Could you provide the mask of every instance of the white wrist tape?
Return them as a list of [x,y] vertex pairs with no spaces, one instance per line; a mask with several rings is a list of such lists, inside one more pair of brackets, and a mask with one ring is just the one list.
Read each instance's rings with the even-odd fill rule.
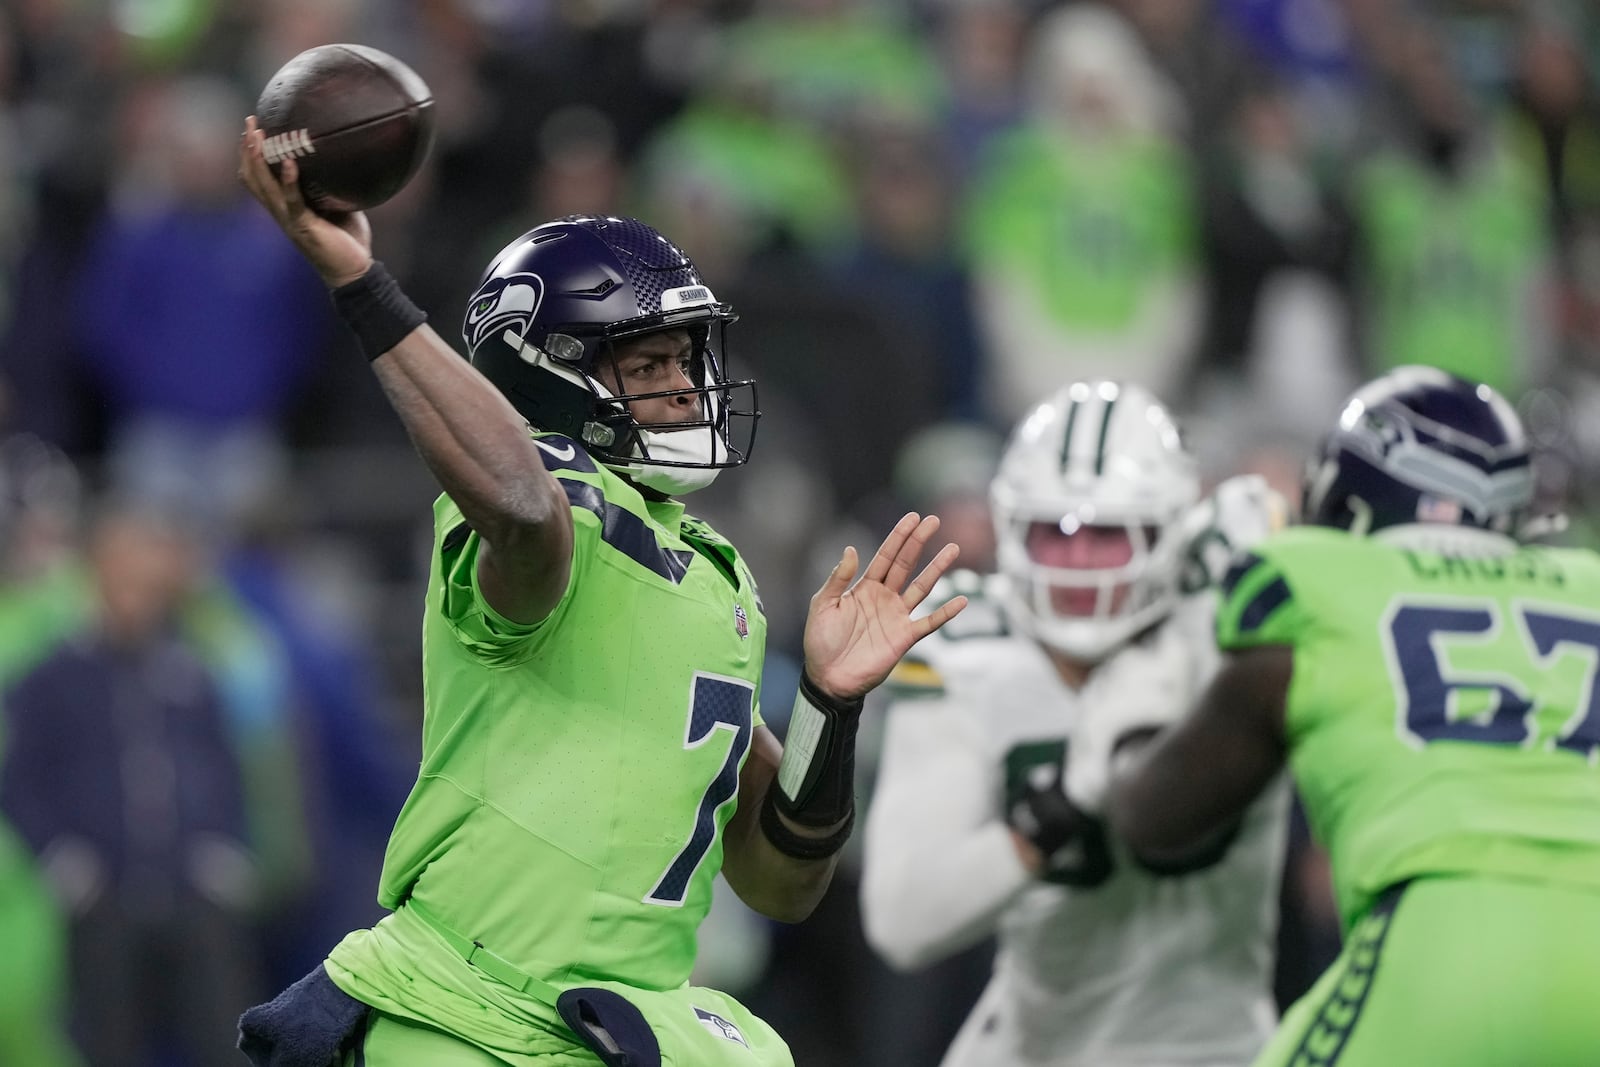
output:
[[828,826],[838,822],[852,813],[855,741],[862,701],[840,701],[822,693],[803,672],[775,782],[778,788],[775,804],[783,815],[803,825]]

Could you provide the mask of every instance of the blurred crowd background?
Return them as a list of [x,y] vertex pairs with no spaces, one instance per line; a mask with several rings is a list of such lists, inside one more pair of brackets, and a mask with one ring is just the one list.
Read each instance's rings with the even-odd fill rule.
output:
[[[420,623],[432,485],[309,269],[235,180],[237,135],[261,85],[302,48],[351,40],[396,53],[434,88],[440,135],[424,173],[373,217],[378,252],[449,343],[490,254],[535,223],[573,212],[638,214],[677,240],[744,318],[729,334],[731,371],[758,378],[763,417],[755,460],[692,501],[751,558],[772,624],[766,715],[782,728],[806,600],[843,543],[868,544],[903,508],[937,509],[977,570],[993,558],[984,492],[1006,428],[1033,401],[1071,377],[1108,375],[1149,385],[1182,416],[1209,478],[1257,470],[1292,496],[1303,458],[1351,385],[1391,364],[1429,362],[1493,383],[1518,401],[1540,445],[1544,504],[1570,513],[1567,541],[1592,544],[1600,427],[1600,7],[1529,0],[327,0],[0,0],[0,761],[0,1065],[230,1065],[236,1013],[312,967],[346,930],[373,922],[381,848],[418,760]],[[863,944],[850,869],[814,919],[774,928],[730,902],[707,923],[702,978],[743,995],[812,1067],[933,1064],[984,980],[984,949],[915,975],[893,975]],[[1337,945],[1320,856],[1299,835],[1285,880],[1278,995],[1300,993]]]

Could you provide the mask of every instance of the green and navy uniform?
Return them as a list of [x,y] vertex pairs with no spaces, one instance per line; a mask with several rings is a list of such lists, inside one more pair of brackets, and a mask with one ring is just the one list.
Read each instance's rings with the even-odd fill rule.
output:
[[1228,578],[1218,626],[1220,647],[1289,646],[1295,658],[1284,718],[1290,763],[1314,832],[1329,853],[1347,944],[1339,960],[1290,1013],[1258,1065],[1299,1067],[1430,1064],[1559,1066],[1600,1063],[1600,1014],[1592,1006],[1600,982],[1600,637],[1600,557],[1586,551],[1518,545],[1497,535],[1451,527],[1413,525],[1365,537],[1313,526],[1282,532],[1237,561]]
[[[542,622],[525,626],[500,616],[484,599],[476,578],[481,540],[446,496],[435,504],[435,534],[423,637],[425,708],[421,772],[392,832],[380,885],[379,903],[396,911],[373,929],[349,935],[329,957],[328,971],[342,989],[396,1019],[423,1022],[512,1064],[593,1064],[545,1002],[514,987],[523,975],[561,989],[605,981],[633,989],[670,990],[687,984],[723,851],[722,832],[736,807],[738,776],[760,718],[758,702],[766,625],[753,579],[735,548],[675,502],[652,502],[565,437],[545,436],[536,440],[570,501],[574,530],[570,580],[560,602]],[[756,1064],[789,1063],[781,1041],[729,997],[707,1009],[741,1027]],[[478,942],[485,955],[471,964],[449,945],[452,939]]]

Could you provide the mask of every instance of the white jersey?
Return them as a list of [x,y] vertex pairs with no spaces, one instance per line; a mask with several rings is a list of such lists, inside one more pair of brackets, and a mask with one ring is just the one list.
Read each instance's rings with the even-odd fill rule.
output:
[[905,969],[922,966],[997,933],[998,948],[992,980],[944,1060],[944,1067],[1234,1067],[1250,1063],[1272,1032],[1276,1017],[1270,990],[1288,796],[1286,781],[1259,800],[1221,860],[1192,874],[1157,876],[1138,868],[1116,841],[1105,840],[1104,863],[1089,862],[1068,886],[1037,880],[1024,869],[1003,816],[1009,793],[1033,765],[1061,761],[1075,722],[1099,708],[1125,709],[1158,699],[1182,704],[1163,717],[1169,722],[1186,708],[1216,670],[1211,593],[1188,597],[1158,629],[1097,667],[1082,690],[1068,689],[1041,647],[1008,627],[994,577],[961,576],[972,602],[964,613],[918,645],[896,671],[880,766],[864,832],[863,911],[868,940],[889,962]]

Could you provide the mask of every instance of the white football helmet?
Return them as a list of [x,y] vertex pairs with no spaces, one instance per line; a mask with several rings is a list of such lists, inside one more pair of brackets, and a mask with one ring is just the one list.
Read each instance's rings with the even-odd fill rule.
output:
[[[1177,601],[1182,550],[1181,523],[1201,493],[1197,467],[1166,408],[1142,387],[1097,379],[1069,384],[1036,408],[1013,431],[991,489],[999,569],[1006,577],[1008,605],[1019,627],[1049,647],[1085,662],[1098,662],[1137,633],[1164,617]],[[1030,536],[1041,523],[1071,537],[1085,527],[1126,533],[1125,563],[1089,569],[1041,561],[1030,547]]]

